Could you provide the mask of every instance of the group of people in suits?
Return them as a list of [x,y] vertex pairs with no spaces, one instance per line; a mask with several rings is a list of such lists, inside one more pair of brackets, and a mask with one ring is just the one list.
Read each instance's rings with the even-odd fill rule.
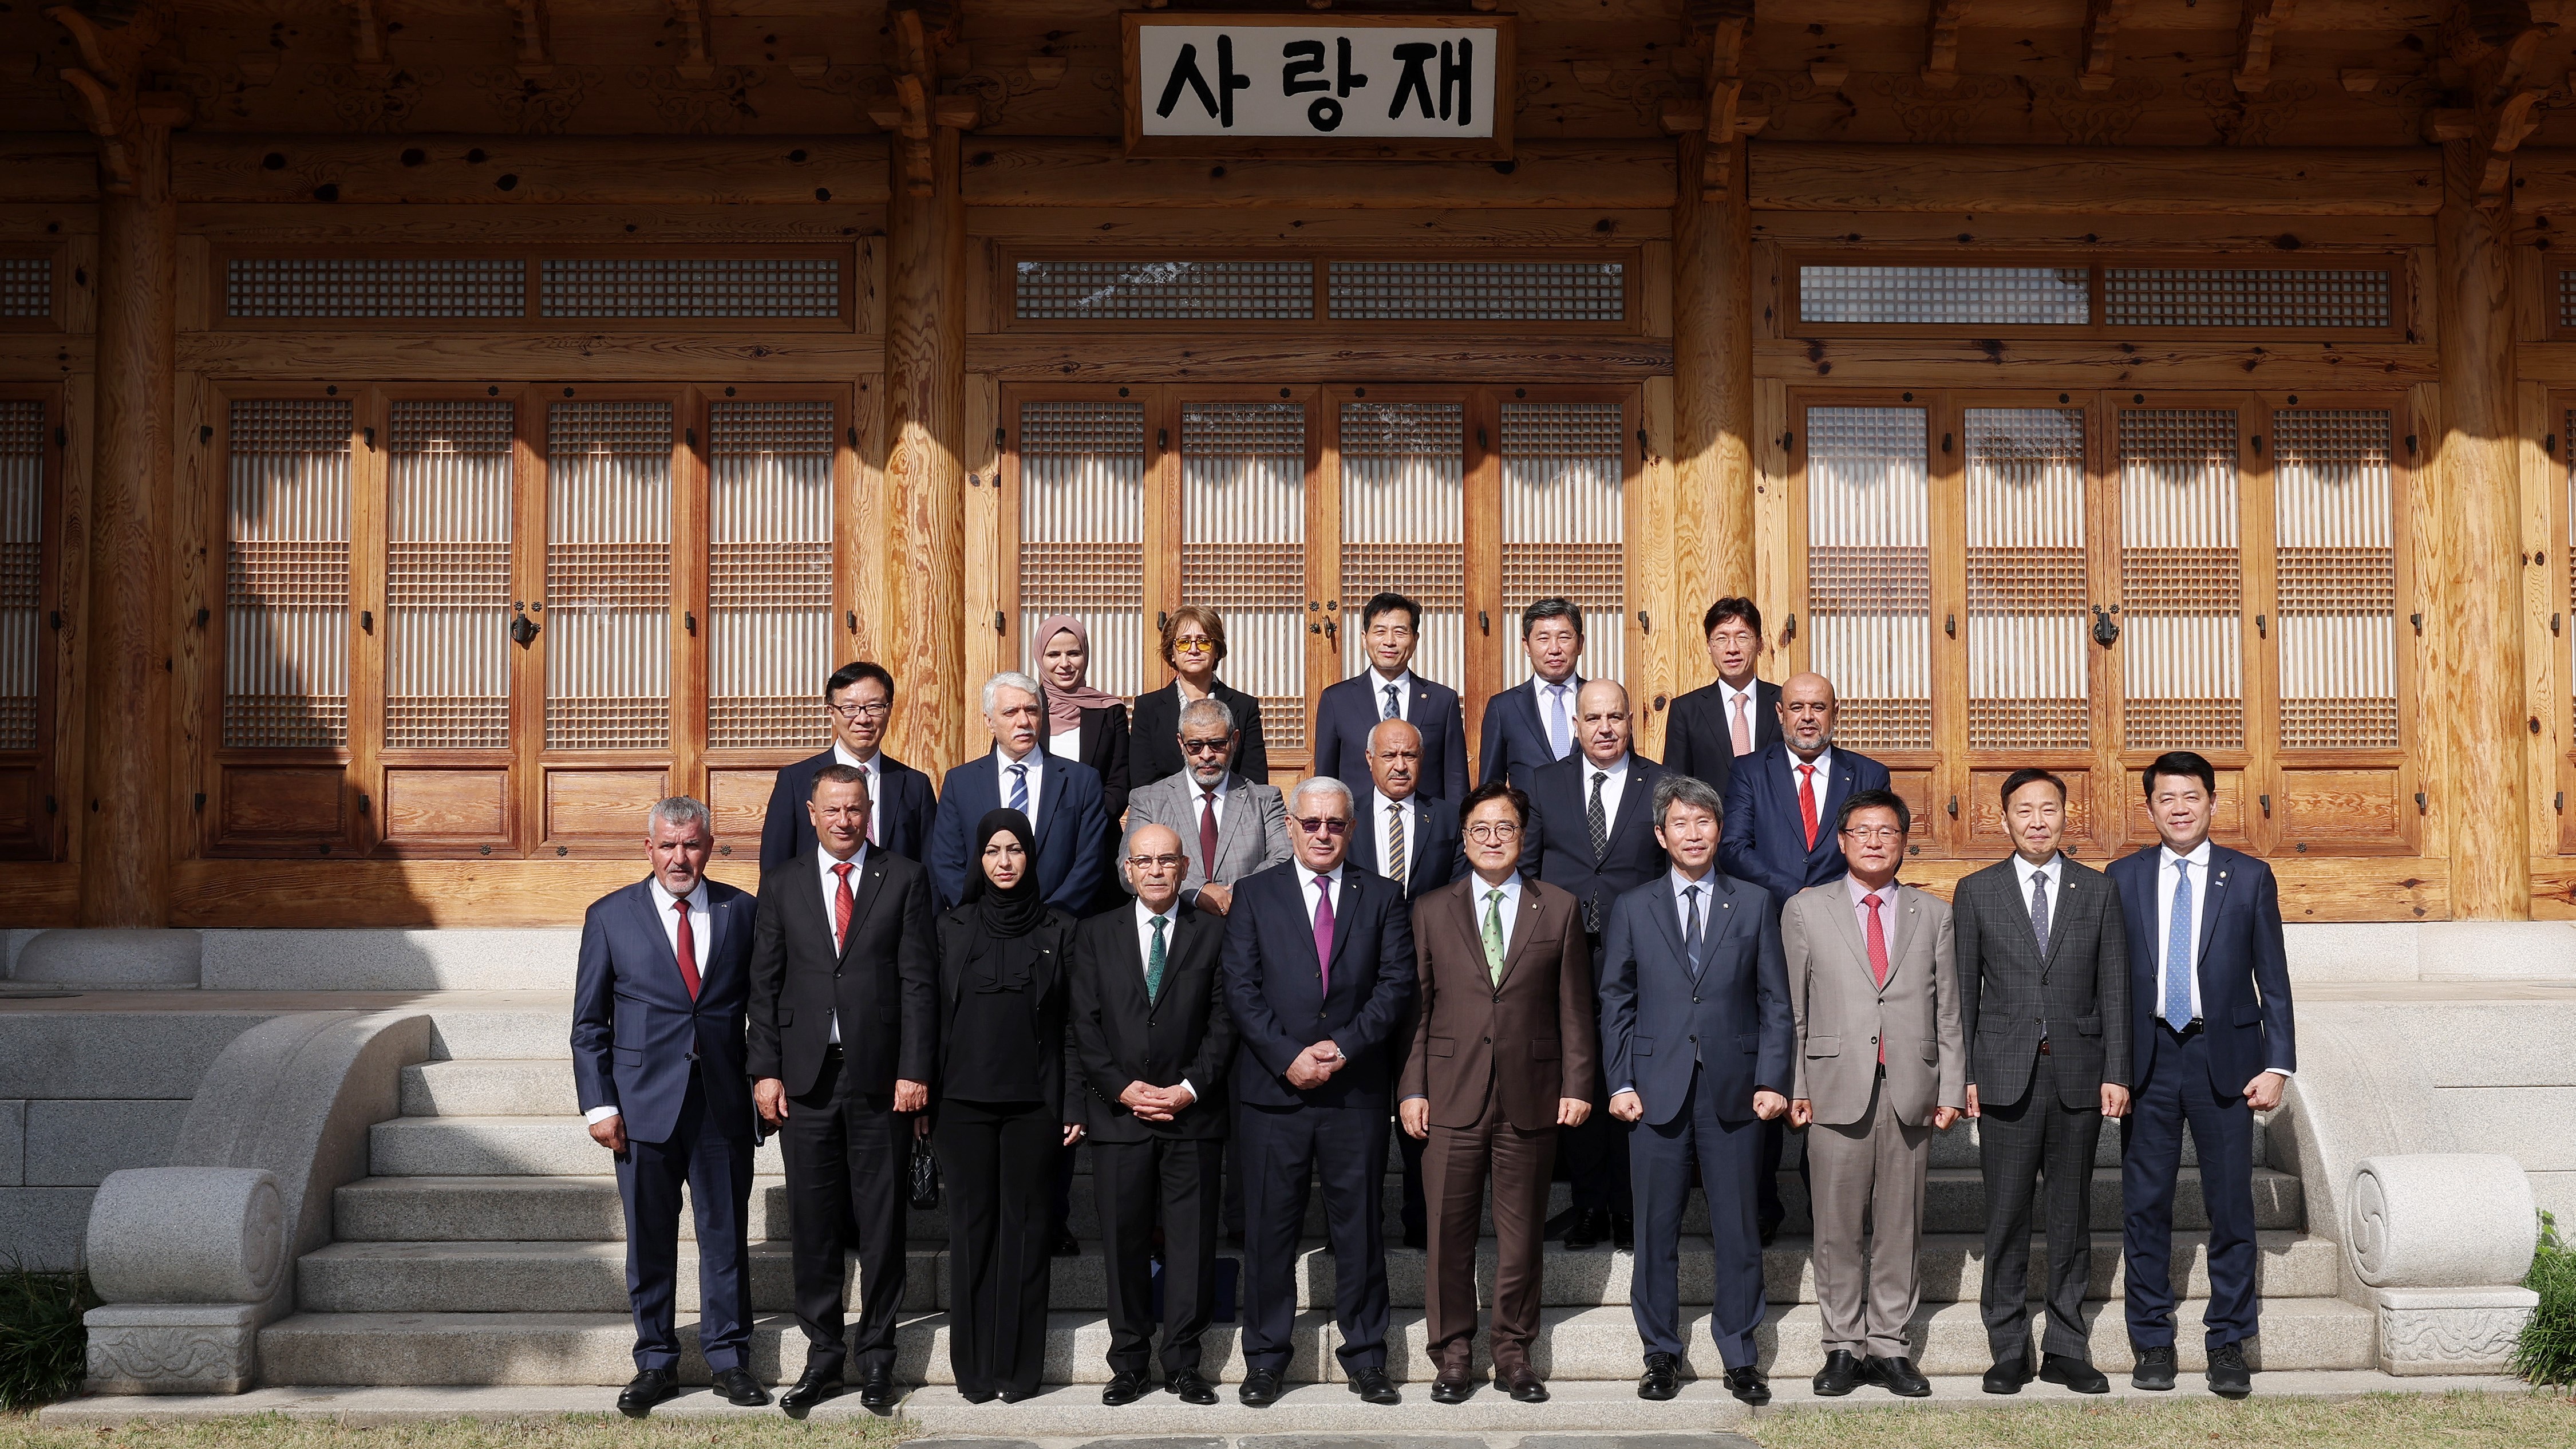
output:
[[[1472,787],[1459,695],[1412,672],[1420,607],[1383,593],[1361,610],[1368,668],[1324,691],[1313,726],[1315,772],[1284,792],[1269,783],[1257,701],[1220,683],[1224,622],[1196,605],[1164,618],[1161,647],[1176,682],[1128,702],[1090,689],[1088,634],[1068,616],[1039,626],[1034,672],[994,675],[979,701],[993,747],[931,783],[881,750],[895,692],[887,671],[860,661],[826,682],[832,747],[779,773],[764,830],[758,899],[707,878],[714,821],[694,799],[662,800],[647,818],[649,877],[594,904],[585,922],[572,1030],[581,1107],[618,1166],[639,1368],[618,1404],[639,1417],[676,1390],[676,1227],[685,1186],[700,1240],[701,1353],[733,1403],[769,1401],[745,1367],[750,1154],[765,1133],[782,1136],[803,1371],[780,1402],[796,1414],[839,1392],[854,1359],[864,1405],[890,1412],[912,1143],[927,1137],[948,1191],[950,1361],[967,1399],[1036,1394],[1073,1149],[1088,1142],[1106,1268],[1111,1406],[1161,1386],[1191,1404],[1217,1401],[1200,1343],[1215,1314],[1221,1242],[1241,1242],[1241,1402],[1266,1406],[1283,1393],[1310,1193],[1320,1187],[1342,1377],[1367,1403],[1395,1403],[1380,1189],[1394,1143],[1405,1165],[1404,1238],[1423,1249],[1433,1399],[1472,1395],[1480,1223],[1489,1199],[1498,1261],[1487,1333],[1494,1384],[1526,1403],[1549,1397],[1534,1361],[1545,1241],[1629,1249],[1645,1399],[1673,1398],[1681,1377],[1680,1230],[1693,1183],[1705,1194],[1714,1260],[1711,1332],[1729,1393],[1757,1405],[1771,1396],[1756,1347],[1787,1132],[1801,1133],[1824,1352],[1813,1391],[1929,1393],[1909,1346],[1932,1136],[1978,1120],[1987,1213],[1981,1297],[1998,1394],[2037,1378],[2103,1393],[2080,1312],[2091,1269],[2091,1178],[2104,1120],[2121,1119],[2127,1328],[2139,1387],[2175,1385],[2172,1203],[2188,1129],[2210,1221],[2207,1380],[2223,1396],[2251,1390],[2243,1343],[2258,1330],[2250,1114],[2276,1106],[2296,1058],[2277,897],[2268,867],[2208,840],[2216,773],[2198,754],[2166,753],[2141,773],[2160,843],[2096,871],[2066,853],[2067,786],[2044,769],[2012,773],[1998,802],[2014,853],[1939,897],[1898,880],[1914,818],[1883,766],[1834,742],[1839,702],[1821,675],[1761,681],[1762,618],[1749,599],[1720,598],[1702,621],[1717,680],[1672,702],[1667,763],[1638,756],[1625,688],[1579,676],[1584,616],[1562,598],[1530,604],[1520,622],[1531,677],[1487,701]],[[2048,1245],[2036,1366],[2026,1297],[2034,1205]],[[858,1258],[860,1307],[847,1322],[845,1254]],[[1573,1206],[1546,1211],[1561,1161]]]

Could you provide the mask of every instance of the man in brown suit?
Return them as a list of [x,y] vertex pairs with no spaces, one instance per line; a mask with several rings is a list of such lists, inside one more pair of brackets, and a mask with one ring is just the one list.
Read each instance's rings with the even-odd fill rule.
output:
[[1549,1393],[1529,1362],[1529,1345],[1540,1320],[1543,1236],[1558,1128],[1579,1125],[1589,1113],[1596,1052],[1588,946],[1574,896],[1518,873],[1530,806],[1523,792],[1498,779],[1466,796],[1462,835],[1471,875],[1421,896],[1414,909],[1419,997],[1414,1035],[1398,1087],[1403,1130],[1426,1143],[1422,1168],[1429,1214],[1425,1294],[1435,1402],[1457,1404],[1468,1399],[1476,1309],[1476,1257],[1485,1178],[1491,1173],[1499,1259],[1490,1341],[1495,1378],[1521,1403],[1544,1403]]
[[1859,790],[1842,805],[1838,827],[1849,875],[1799,892],[1783,910],[1781,933],[1797,1035],[1790,1122],[1806,1128],[1813,1201],[1815,1275],[1826,1361],[1813,1382],[1819,1396],[1844,1396],[1861,1382],[1877,1382],[1902,1397],[1927,1397],[1931,1386],[1911,1361],[1907,1325],[1920,1299],[1918,1259],[1931,1134],[1949,1129],[1964,1109],[1966,1065],[1950,906],[1894,879],[1911,820],[1905,800],[1886,790]]

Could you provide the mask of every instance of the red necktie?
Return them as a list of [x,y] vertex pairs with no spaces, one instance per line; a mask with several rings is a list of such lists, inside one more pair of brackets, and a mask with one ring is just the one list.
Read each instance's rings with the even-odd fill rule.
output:
[[838,881],[834,905],[834,935],[836,952],[843,949],[854,910],[854,898],[849,879],[853,866],[845,861],[831,867]]
[[674,900],[674,909],[678,914],[676,956],[681,978],[694,1002],[700,993],[701,981],[695,958],[696,954],[691,917],[687,897]]
[[[1876,892],[1864,895],[1863,902],[1869,912],[1867,930],[1867,946],[1872,974],[1876,985],[1883,991],[1890,969],[1888,945],[1880,912],[1881,898]],[[1886,1059],[1882,1032],[1878,1060],[1882,1066]]]
[[1813,787],[1814,766],[1800,763],[1797,767],[1800,774],[1799,796],[1807,848],[1812,851],[1816,842],[1819,827],[1818,804]]
[[1202,811],[1199,827],[1200,864],[1203,880],[1213,881],[1213,865],[1218,845],[1219,823],[1215,813],[1215,798],[1212,790],[1203,790]]

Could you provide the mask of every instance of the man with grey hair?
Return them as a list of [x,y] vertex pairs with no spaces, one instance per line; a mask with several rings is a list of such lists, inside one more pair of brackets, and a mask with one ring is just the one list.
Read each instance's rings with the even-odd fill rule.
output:
[[1178,740],[1186,765],[1182,771],[1139,787],[1128,798],[1128,828],[1154,823],[1172,829],[1189,861],[1182,884],[1182,897],[1197,908],[1222,917],[1230,908],[1234,883],[1289,858],[1284,799],[1276,787],[1244,777],[1229,767],[1241,733],[1227,704],[1212,696],[1188,702],[1179,712]]
[[1108,854],[1107,842],[1114,825],[1105,814],[1102,780],[1090,766],[1044,750],[1045,707],[1039,682],[1024,673],[1007,671],[994,675],[982,688],[983,716],[994,743],[992,753],[950,769],[941,787],[928,862],[941,910],[962,900],[979,844],[970,839],[977,823],[990,811],[1009,807],[1029,817],[1037,850],[1031,864],[1046,904],[1080,916],[1091,908]]
[[695,1208],[701,1302],[698,1338],[718,1393],[739,1406],[770,1402],[745,1365],[751,1322],[746,1236],[755,1142],[745,1036],[755,897],[705,876],[715,839],[709,810],[693,797],[671,797],[652,806],[647,821],[648,878],[608,893],[586,912],[578,953],[571,1040],[577,1097],[593,1139],[612,1153],[624,1216],[637,1374],[617,1398],[619,1412],[639,1419],[677,1390],[676,1284],[678,1227],[684,1186]]

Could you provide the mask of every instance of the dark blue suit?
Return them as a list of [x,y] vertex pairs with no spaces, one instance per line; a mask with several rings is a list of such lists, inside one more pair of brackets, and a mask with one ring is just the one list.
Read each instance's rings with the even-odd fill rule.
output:
[[[1385,1367],[1388,1309],[1381,1206],[1390,1085],[1397,1073],[1397,1038],[1414,998],[1417,971],[1410,913],[1392,883],[1345,863],[1333,901],[1335,922],[1327,977],[1304,902],[1314,875],[1292,860],[1239,881],[1227,922],[1224,962],[1226,1001],[1239,1033],[1234,1082],[1245,1213],[1243,1360],[1249,1369],[1286,1370],[1296,1309],[1297,1257],[1311,1178],[1321,1176],[1328,1240],[1337,1262],[1335,1289],[1340,1361],[1347,1372]],[[1348,1060],[1311,1092],[1291,1086],[1284,1075],[1300,1052],[1329,1037]]]
[[[1115,826],[1104,814],[1101,778],[1090,766],[1050,754],[1042,747],[1032,750],[1025,760],[1038,773],[1035,872],[1047,905],[1079,916],[1090,911],[1109,852],[1100,843]],[[950,770],[941,787],[927,862],[942,911],[958,904],[982,846],[969,837],[986,814],[1007,804],[994,752],[988,752]]]
[[[1402,896],[1406,905],[1457,878],[1463,865],[1459,812],[1456,803],[1417,794],[1409,799],[1407,836],[1408,858]],[[1354,792],[1354,810],[1361,816],[1354,823],[1348,857],[1353,865],[1372,874],[1384,875],[1378,856],[1377,822],[1366,817],[1372,810],[1383,815],[1386,801],[1365,787]]]
[[1692,973],[1668,872],[1618,898],[1609,910],[1599,987],[1604,1076],[1612,1091],[1635,1090],[1645,1110],[1628,1143],[1636,1215],[1631,1304],[1645,1351],[1681,1354],[1677,1246],[1695,1158],[1710,1212],[1710,1230],[1716,1255],[1712,1333],[1726,1368],[1756,1363],[1754,1337],[1766,1310],[1756,1188],[1761,1168],[1761,1132],[1751,1104],[1757,1088],[1786,1093],[1791,1082],[1794,1025],[1777,912],[1761,888],[1712,870],[1699,904],[1705,924],[1701,965]]
[[678,1220],[685,1183],[694,1207],[701,1290],[700,1347],[711,1369],[742,1367],[751,1326],[746,1237],[756,1130],[746,1068],[746,1012],[755,897],[709,878],[705,916],[692,911],[692,930],[706,939],[699,993],[692,1000],[661,918],[663,901],[650,879],[622,888],[593,903],[586,915],[579,947],[571,1040],[579,1106],[618,1106],[629,1145],[615,1165],[626,1225],[628,1286],[637,1335],[634,1357],[638,1369],[676,1370],[680,1356],[674,1305]]
[[[1557,759],[1532,681],[1526,681],[1489,697],[1481,725],[1479,786],[1506,777],[1512,785],[1527,791],[1533,771]],[[1576,699],[1584,682],[1578,674],[1568,679],[1566,752],[1579,753]]]
[[2194,1030],[2178,1034],[2164,1021],[2158,971],[2167,949],[2159,904],[2160,875],[2172,869],[2154,845],[2111,863],[2106,872],[2119,892],[2128,932],[2132,1043],[2132,1109],[2123,1135],[2122,1176],[2129,1337],[2136,1348],[2172,1345],[2176,1302],[2170,1284],[2172,1208],[2186,1123],[2194,1141],[2209,1222],[2210,1299],[2205,1315],[2206,1345],[2211,1350],[2256,1334],[2259,1321],[2258,1258],[2251,1184],[2252,1117],[2242,1091],[2261,1072],[2296,1068],[2292,1004],[2275,879],[2265,862],[2213,844],[2206,870],[2192,870],[2200,1016]]
[[1829,779],[1819,778],[1818,832],[1812,848],[1806,842],[1794,766],[1798,762],[1783,742],[1759,750],[1732,773],[1727,785],[1718,864],[1727,873],[1761,886],[1772,895],[1775,910],[1802,890],[1842,877],[1848,871],[1835,824],[1841,806],[1854,792],[1890,789],[1889,771],[1874,760],[1836,745],[1830,750]]
[[[1383,682],[1371,668],[1329,686],[1321,694],[1317,707],[1313,774],[1342,780],[1356,795],[1372,787],[1367,761],[1368,736],[1384,716]],[[1423,736],[1418,778],[1420,792],[1453,802],[1462,801],[1470,789],[1461,700],[1454,690],[1416,675],[1412,674],[1412,696],[1405,706],[1407,717]]]
[[[919,861],[927,848],[934,826],[935,796],[928,775],[882,753],[878,759],[881,800],[873,801],[882,839],[874,843],[891,853]],[[834,752],[828,750],[779,770],[767,808],[761,840],[760,867],[765,873],[791,858],[811,857],[819,847],[807,809],[816,775],[835,760]]]

